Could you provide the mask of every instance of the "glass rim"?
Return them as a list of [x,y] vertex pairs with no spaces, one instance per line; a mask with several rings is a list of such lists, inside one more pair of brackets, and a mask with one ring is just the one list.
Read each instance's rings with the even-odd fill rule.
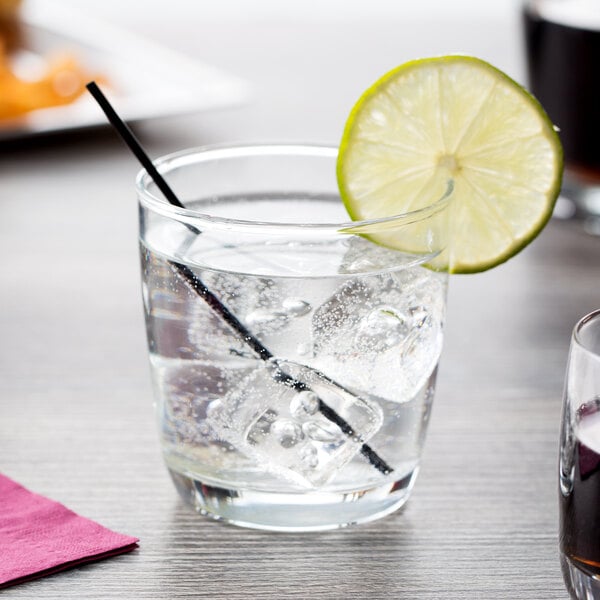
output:
[[[217,228],[241,228],[322,230],[331,229],[355,233],[362,232],[366,233],[375,228],[390,228],[399,224],[408,224],[425,220],[445,208],[451,199],[455,183],[449,178],[445,192],[430,204],[415,210],[380,218],[354,221],[350,220],[335,223],[329,222],[323,223],[313,222],[305,223],[278,221],[255,221],[215,216],[195,209],[179,207],[171,204],[160,195],[151,193],[147,187],[154,183],[146,169],[141,169],[136,176],[135,185],[140,201],[143,205],[165,216],[196,224],[205,223]],[[174,168],[211,160],[244,156],[265,156],[270,154],[311,157],[336,158],[338,151],[337,146],[325,144],[307,143],[250,142],[249,143],[208,145],[189,148],[165,155],[152,161],[161,175],[167,173]],[[201,161],[191,159],[199,156],[203,157]]]
[[588,353],[600,359],[600,353],[588,347],[588,346],[581,338],[583,330],[587,325],[600,319],[600,309],[596,309],[582,317],[575,326],[573,332],[573,339],[579,348]]

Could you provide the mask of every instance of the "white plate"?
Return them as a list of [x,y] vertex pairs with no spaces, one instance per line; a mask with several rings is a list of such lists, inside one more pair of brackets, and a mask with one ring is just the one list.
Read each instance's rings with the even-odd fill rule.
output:
[[[74,56],[88,72],[104,76],[111,86],[103,89],[122,118],[131,122],[148,119],[229,107],[245,103],[250,99],[250,85],[245,81],[221,70],[189,58],[138,36],[115,27],[63,9],[54,3],[43,1],[26,3],[23,8],[24,37],[26,46],[20,58],[34,64],[36,59],[64,51]],[[15,139],[39,134],[78,129],[106,124],[106,118],[90,95],[86,94],[70,105],[33,111],[22,119],[0,122],[0,140]]]

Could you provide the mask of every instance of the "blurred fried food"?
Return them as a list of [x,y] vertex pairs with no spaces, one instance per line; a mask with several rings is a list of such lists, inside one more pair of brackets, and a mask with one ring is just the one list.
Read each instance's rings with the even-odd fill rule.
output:
[[103,79],[89,73],[73,56],[68,54],[40,60],[43,66],[39,73],[37,69],[35,78],[31,73],[23,73],[14,68],[14,59],[25,45],[19,16],[21,0],[0,0],[0,128],[3,121],[22,117],[35,110],[70,104],[85,91],[85,84],[92,79]]
[[69,104],[81,95],[85,90],[85,84],[92,78],[73,57],[67,55],[49,60],[44,75],[36,80],[25,80],[17,76],[11,67],[9,53],[0,47],[0,119],[10,119],[22,116],[34,110]]

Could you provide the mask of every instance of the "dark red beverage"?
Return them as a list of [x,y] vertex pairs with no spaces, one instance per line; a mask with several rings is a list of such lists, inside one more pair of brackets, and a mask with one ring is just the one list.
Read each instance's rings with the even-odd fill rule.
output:
[[564,148],[566,165],[571,172],[598,184],[600,179],[600,9],[597,3],[590,2],[575,14],[569,14],[568,9],[573,2],[542,2],[530,2],[524,10],[524,20],[529,86],[532,92],[542,104],[556,126],[560,128],[559,134]]
[[561,461],[561,471],[566,477],[561,477],[560,502],[560,548],[562,552],[576,568],[591,576],[600,576],[600,401],[596,400],[580,408],[575,426],[573,443],[564,447],[573,451],[571,456],[563,454]]

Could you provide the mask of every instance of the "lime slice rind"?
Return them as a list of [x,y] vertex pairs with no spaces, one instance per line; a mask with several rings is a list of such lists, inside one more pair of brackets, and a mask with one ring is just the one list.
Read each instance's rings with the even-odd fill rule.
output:
[[[338,157],[337,174],[341,197],[352,220],[364,220],[421,209],[430,200],[425,193],[419,197],[418,188],[426,188],[431,180],[453,178],[455,183],[451,222],[451,248],[447,254],[448,270],[457,273],[479,272],[493,267],[511,258],[531,242],[548,222],[561,187],[562,169],[562,148],[554,127],[538,101],[525,89],[505,74],[480,59],[464,56],[450,56],[412,61],[387,73],[364,93],[351,111],[342,138]],[[405,251],[406,237],[387,237],[384,244]],[[384,243],[374,235],[373,242]]]

